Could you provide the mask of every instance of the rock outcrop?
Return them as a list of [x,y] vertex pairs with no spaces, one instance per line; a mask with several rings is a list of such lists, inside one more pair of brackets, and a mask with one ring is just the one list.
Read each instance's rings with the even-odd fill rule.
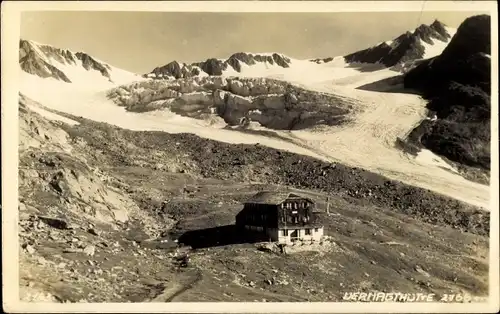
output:
[[[27,97],[20,95],[20,144],[19,148],[20,160],[20,168],[19,172],[20,180],[20,192],[26,199],[26,204],[30,203],[31,196],[39,202],[45,201],[43,209],[45,215],[58,215],[62,213],[67,216],[85,217],[104,223],[124,222],[128,220],[130,212],[137,211],[137,206],[125,195],[108,185],[106,175],[98,169],[92,168],[88,165],[85,159],[73,155],[73,145],[85,145],[85,142],[73,143],[70,139],[69,135],[53,122],[49,122],[30,109],[35,103]],[[40,207],[40,203],[35,206]]]
[[490,101],[491,89],[491,62],[490,58],[491,48],[490,36],[491,32],[490,15],[478,15],[467,19],[461,24],[452,40],[441,55],[421,63],[406,74],[404,81],[405,87],[415,89],[421,92],[429,101],[428,107],[432,114],[436,114],[438,120],[434,121],[425,120],[414,132],[416,136],[425,147],[456,162],[469,166],[490,169],[490,127],[491,105]]

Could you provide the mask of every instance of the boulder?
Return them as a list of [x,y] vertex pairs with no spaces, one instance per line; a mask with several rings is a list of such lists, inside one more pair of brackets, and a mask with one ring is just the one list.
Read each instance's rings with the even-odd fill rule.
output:
[[180,100],[181,99],[187,103],[202,104],[212,104],[214,100],[213,99],[211,94],[204,92],[195,92],[193,93],[183,94],[180,96]]
[[236,80],[231,80],[229,83],[229,89],[232,93],[240,95],[243,93],[244,84],[240,81]]
[[222,89],[226,87],[227,85],[227,81],[224,77],[216,76],[214,76],[212,82],[215,89]]
[[43,216],[38,216],[39,219],[46,224],[54,228],[60,229],[63,230],[68,230],[73,229],[73,227],[70,222],[64,219],[59,218],[55,218]]
[[284,109],[285,107],[284,97],[280,95],[273,95],[266,98],[265,98],[263,103],[264,107],[271,109]]
[[250,99],[237,95],[230,94],[227,100],[227,106],[232,109],[241,110],[247,110],[253,107],[252,105],[252,101]]
[[254,96],[265,95],[269,93],[268,87],[265,83],[265,82],[260,81],[260,82],[255,83],[251,88],[250,92],[252,96]]
[[229,93],[219,89],[216,89],[213,93],[213,100],[215,105],[218,106],[225,105],[225,98]]

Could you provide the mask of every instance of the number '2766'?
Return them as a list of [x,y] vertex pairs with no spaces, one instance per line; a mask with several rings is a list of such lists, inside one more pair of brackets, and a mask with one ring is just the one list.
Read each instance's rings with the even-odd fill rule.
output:
[[445,294],[441,296],[440,301],[441,302],[463,302],[467,303],[472,302],[485,302],[487,301],[487,297],[474,296],[467,294]]

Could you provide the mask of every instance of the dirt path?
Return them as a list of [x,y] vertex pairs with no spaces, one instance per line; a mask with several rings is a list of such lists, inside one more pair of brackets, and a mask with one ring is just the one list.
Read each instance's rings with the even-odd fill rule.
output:
[[203,277],[200,271],[198,271],[194,274],[181,276],[181,278],[178,278],[178,281],[169,282],[167,286],[166,286],[161,294],[154,298],[151,302],[172,302],[178,296],[190,289],[203,279]]

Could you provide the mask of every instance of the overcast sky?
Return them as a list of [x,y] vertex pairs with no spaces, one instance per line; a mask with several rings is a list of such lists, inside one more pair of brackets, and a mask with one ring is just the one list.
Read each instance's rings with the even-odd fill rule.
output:
[[305,59],[310,58],[344,55],[393,38],[408,30],[412,30],[422,23],[429,24],[437,19],[452,27],[457,27],[466,18],[481,12],[424,12],[421,17],[420,12],[318,13],[186,13],[164,12],[73,12],[24,12],[21,16],[21,37],[43,43],[76,51],[83,51],[112,65],[134,72],[142,74],[174,60],[182,62],[202,61],[210,57],[225,58],[236,52],[280,52],[292,57]]

